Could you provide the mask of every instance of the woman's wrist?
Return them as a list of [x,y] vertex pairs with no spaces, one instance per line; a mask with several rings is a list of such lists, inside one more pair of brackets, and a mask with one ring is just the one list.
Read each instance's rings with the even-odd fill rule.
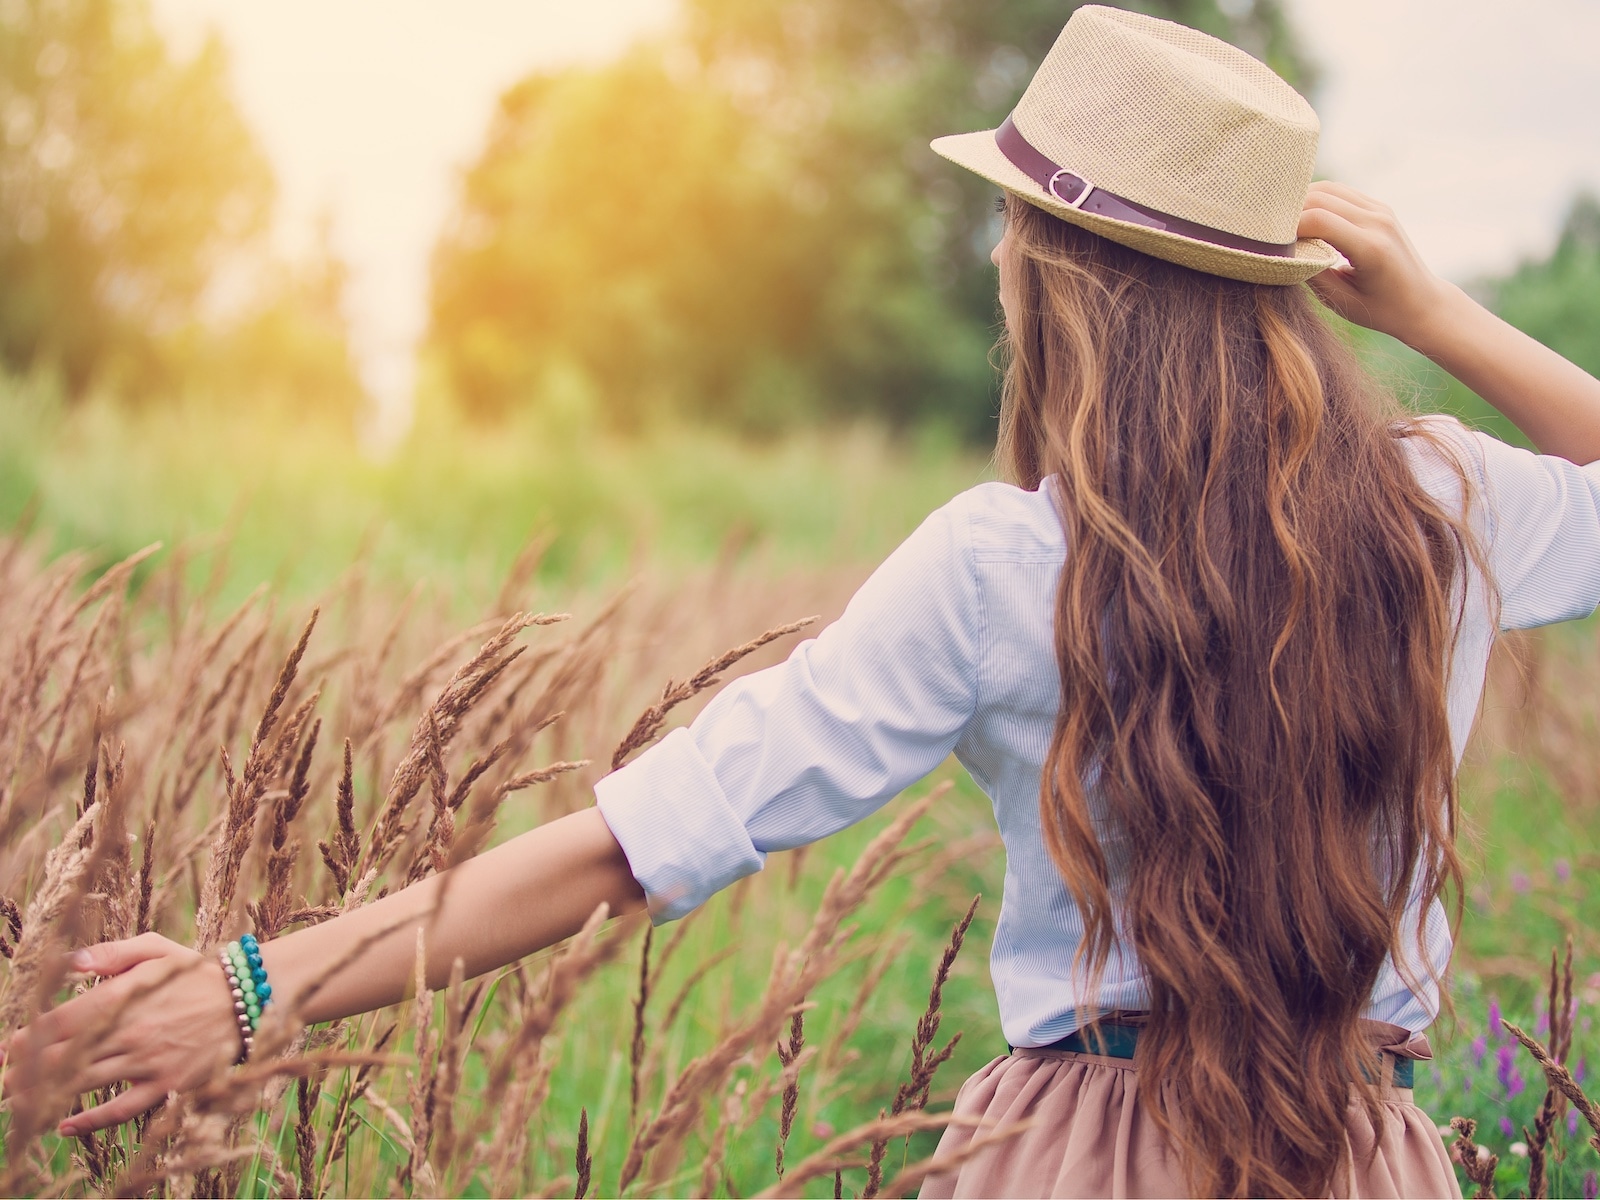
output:
[[1481,317],[1490,315],[1457,285],[1437,277],[1431,277],[1426,284],[1417,288],[1414,295],[1401,314],[1383,331],[1419,353],[1449,368],[1448,361],[1458,359],[1463,350],[1472,345],[1472,328]]

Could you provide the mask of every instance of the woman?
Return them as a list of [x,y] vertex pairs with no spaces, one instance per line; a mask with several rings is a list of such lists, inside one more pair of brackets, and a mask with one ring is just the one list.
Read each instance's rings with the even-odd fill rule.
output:
[[[935,149],[1004,187],[1005,233],[995,251],[1009,354],[999,456],[1011,483],[977,487],[934,514],[864,585],[841,620],[778,666],[730,685],[697,720],[597,786],[598,803],[362,909],[260,946],[259,970],[306,1021],[324,1021],[399,1001],[410,979],[417,927],[427,924],[430,962],[483,973],[574,933],[600,902],[670,921],[761,864],[767,851],[808,843],[861,818],[955,752],[994,802],[1009,861],[992,967],[1010,1053],[967,1082],[957,1111],[996,1123],[1032,1118],[1020,1136],[927,1183],[929,1194],[1452,1194],[1457,1186],[1434,1123],[1410,1102],[1408,1062],[1424,1057],[1451,940],[1438,893],[1458,876],[1454,772],[1477,705],[1493,631],[1585,615],[1600,602],[1600,465],[1600,403],[1600,383],[1500,322],[1424,268],[1388,211],[1345,186],[1309,183],[1318,126],[1309,105],[1255,59],[1200,33],[1133,13],[1080,8],[1001,130],[940,140]],[[13,1089],[64,1059],[66,1040],[125,1006],[74,1084],[84,1091],[126,1079],[129,1090],[61,1126],[72,1134],[126,1120],[238,1053],[251,963],[233,964],[240,988],[190,950],[148,935],[78,951],[75,968],[111,978],[22,1032],[11,1047]],[[1306,279],[1329,307],[1425,352],[1502,410],[1552,458],[1518,451],[1444,420],[1407,421],[1388,411],[1300,284]],[[307,999],[307,980],[348,961]]]

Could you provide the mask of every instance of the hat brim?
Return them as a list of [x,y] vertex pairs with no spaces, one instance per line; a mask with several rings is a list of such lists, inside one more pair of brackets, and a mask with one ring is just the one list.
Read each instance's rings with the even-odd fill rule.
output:
[[1319,239],[1298,239],[1292,256],[1279,257],[1223,247],[1164,231],[1076,209],[1059,201],[1013,163],[998,148],[993,130],[939,137],[930,144],[934,152],[1067,221],[1130,248],[1201,272],[1253,283],[1284,285],[1298,284],[1341,261],[1333,247]]

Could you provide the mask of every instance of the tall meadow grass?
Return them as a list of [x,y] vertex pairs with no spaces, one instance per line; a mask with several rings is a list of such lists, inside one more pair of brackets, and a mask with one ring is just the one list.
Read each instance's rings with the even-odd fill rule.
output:
[[[137,551],[116,564],[19,534],[0,539],[0,906],[0,1036],[93,982],[63,973],[63,948],[150,929],[203,946],[251,927],[264,936],[333,915],[460,859],[489,842],[591,803],[592,782],[698,706],[728,675],[776,661],[802,633],[795,620],[837,614],[862,570],[740,565],[732,554],[703,569],[637,573],[630,586],[585,586],[542,565],[550,541],[535,537],[463,618],[463,592],[401,586],[361,558],[315,594],[229,593],[239,568],[225,541]],[[984,966],[1005,867],[987,804],[965,777],[948,767],[859,828],[783,856],[673,927],[596,922],[568,944],[477,981],[460,980],[390,1010],[308,1031],[283,1020],[254,1061],[126,1128],[69,1142],[53,1135],[49,1112],[5,1112],[2,1190],[38,1194],[892,1194],[914,1189],[960,1080],[1004,1047]],[[1457,967],[1457,1012],[1434,1030],[1440,1058],[1418,1069],[1419,1100],[1443,1122],[1467,1187],[1558,1194],[1599,1190],[1584,1087],[1600,995],[1595,829],[1600,648],[1593,624],[1510,640],[1498,652],[1465,787],[1476,861]]]

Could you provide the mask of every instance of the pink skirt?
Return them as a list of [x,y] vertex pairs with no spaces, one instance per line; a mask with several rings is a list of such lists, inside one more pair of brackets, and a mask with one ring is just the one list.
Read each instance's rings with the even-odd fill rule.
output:
[[[1143,1112],[1138,1101],[1139,1073],[1131,1060],[1063,1051],[1020,1049],[987,1065],[962,1086],[953,1112],[983,1124],[949,1125],[939,1145],[939,1156],[962,1150],[970,1141],[1027,1119],[1027,1129],[982,1151],[951,1172],[927,1177],[920,1197],[1174,1197],[1186,1194],[1185,1173],[1163,1136]],[[1334,1195],[1354,1197],[1460,1197],[1459,1185],[1437,1126],[1413,1101],[1412,1090],[1389,1087],[1383,1095],[1384,1127],[1375,1133],[1364,1108],[1353,1102],[1347,1112],[1345,1132],[1351,1153],[1335,1180]],[[1403,1057],[1432,1057],[1419,1037]],[[1373,1023],[1374,1028],[1405,1036],[1405,1030]]]

